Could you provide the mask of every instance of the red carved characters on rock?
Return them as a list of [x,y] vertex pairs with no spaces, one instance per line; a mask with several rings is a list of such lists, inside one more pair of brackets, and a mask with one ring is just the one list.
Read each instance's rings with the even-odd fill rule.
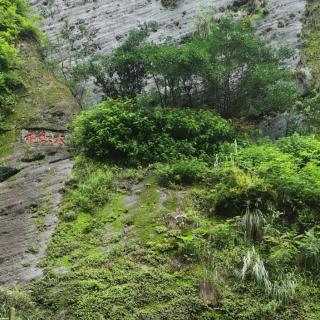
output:
[[25,142],[28,144],[32,144],[37,142],[37,138],[35,132],[29,131],[24,137]]
[[56,135],[55,136],[53,140],[53,143],[62,144],[64,144],[64,139],[65,137],[60,133]]
[[33,131],[28,131],[24,136],[24,141],[28,144],[38,144],[36,143],[44,144],[57,144],[61,145],[64,144],[65,136],[61,133],[57,133],[54,135],[51,133],[45,132],[43,131],[38,134]]
[[41,132],[39,136],[38,142],[41,143],[47,143],[47,139],[46,134],[45,132]]

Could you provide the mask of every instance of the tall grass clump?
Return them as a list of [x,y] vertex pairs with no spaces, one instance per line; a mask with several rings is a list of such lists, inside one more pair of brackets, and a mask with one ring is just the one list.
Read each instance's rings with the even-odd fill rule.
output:
[[296,291],[296,282],[289,276],[285,278],[280,276],[279,280],[272,282],[270,279],[268,271],[266,269],[263,261],[257,253],[253,247],[243,258],[243,266],[241,272],[241,277],[243,281],[249,277],[263,290],[272,298],[282,303],[286,303],[293,299]]

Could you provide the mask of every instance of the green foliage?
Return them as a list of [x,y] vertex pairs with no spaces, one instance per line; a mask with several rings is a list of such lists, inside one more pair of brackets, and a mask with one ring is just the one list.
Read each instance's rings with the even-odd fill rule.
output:
[[[289,320],[294,316],[299,320],[317,315],[316,306],[316,287],[306,275],[303,290],[300,280],[303,270],[312,270],[308,266],[317,254],[317,242],[310,238],[296,237],[296,233],[285,234],[280,224],[281,217],[267,219],[257,230],[264,231],[256,245],[256,254],[252,253],[251,244],[243,239],[240,227],[241,219],[217,219],[203,215],[197,209],[187,184],[182,184],[182,190],[163,189],[157,183],[154,176],[141,181],[143,169],[126,169],[95,162],[83,157],[76,159],[73,175],[68,183],[68,189],[62,208],[76,211],[76,217],[61,220],[48,247],[46,257],[41,264],[46,269],[44,278],[32,284],[30,288],[36,312],[39,307],[43,313],[38,315],[28,314],[27,319],[48,320],[57,318],[62,314],[68,319],[145,319],[163,318],[170,319],[266,319]],[[205,173],[198,180],[189,182],[197,183],[197,188],[214,189],[220,178],[220,170],[230,172],[220,164],[216,168],[197,159],[182,159],[171,164],[179,174],[184,174],[183,165],[185,160],[187,179],[198,173],[192,170],[191,163]],[[93,193],[96,188],[101,196],[96,202],[94,210],[86,210],[77,199]],[[105,178],[98,179],[108,191],[102,193],[92,180],[96,172],[100,178],[105,171]],[[243,281],[239,278],[244,256],[251,261],[246,262]],[[174,225],[169,225],[169,217],[177,216]],[[203,301],[202,289],[211,299]],[[249,204],[251,212],[256,206],[257,200]],[[284,250],[291,246],[296,249],[287,254]],[[170,176],[177,184],[184,183],[180,178],[176,180]],[[164,165],[160,165],[161,170],[172,170]],[[283,273],[293,273],[292,277],[284,277]],[[153,174],[154,168],[149,166],[148,173]],[[284,259],[278,258],[280,248]],[[113,185],[127,187],[114,189]],[[246,256],[248,251],[252,254],[250,259]],[[109,184],[111,171],[113,183]],[[308,247],[303,249],[299,241]],[[72,192],[78,189],[77,196]],[[203,278],[206,285],[202,288]],[[86,183],[89,188],[82,188]],[[233,165],[237,164],[236,156]],[[305,259],[307,255],[311,260]]]
[[[145,184],[139,184],[142,189],[140,198],[135,202],[126,203],[132,195],[116,191],[109,187],[109,192],[107,204],[97,203],[94,213],[88,213],[81,208],[75,220],[71,221],[60,220],[53,238],[48,247],[46,257],[42,263],[46,268],[46,273],[42,279],[32,284],[30,288],[33,300],[44,312],[44,316],[30,319],[45,320],[58,318],[63,313],[67,319],[89,320],[94,319],[155,319],[159,318],[174,319],[196,319],[210,309],[199,297],[196,283],[197,277],[188,272],[174,270],[166,253],[171,240],[166,231],[160,234],[155,232],[155,227],[161,219],[162,213],[154,208],[159,202],[158,188],[153,179],[146,179]],[[69,183],[71,190],[64,200],[64,204],[78,208],[78,198],[72,196],[72,191],[79,185],[90,183],[91,177],[97,170],[114,172],[114,182],[119,185],[128,181],[128,177],[139,175],[139,170],[134,174],[133,169],[117,169],[89,161],[84,158],[77,158],[74,169],[74,174]],[[88,191],[80,187],[78,192],[85,196]],[[167,210],[165,202],[162,210]]]
[[161,4],[166,8],[170,8],[172,9],[176,8],[177,4],[178,4],[178,0],[161,0]]
[[74,143],[89,156],[101,159],[110,159],[123,161],[127,164],[148,163],[186,157],[199,156],[212,156],[219,151],[219,145],[226,141],[232,141],[234,133],[230,124],[225,120],[209,111],[185,109],[181,110],[156,108],[151,110],[143,108],[131,101],[119,100],[107,100],[95,109],[85,112],[76,119],[74,126]]
[[[304,166],[301,160],[302,154],[304,158],[303,160],[305,163],[305,159],[313,159],[315,150],[303,147],[303,152],[299,152],[299,155],[295,157],[296,151],[294,151],[289,155],[276,150],[273,151],[267,148],[263,151],[262,150],[262,146],[254,149],[260,149],[259,153],[256,156],[262,151],[267,153],[272,152],[273,159],[269,159],[261,157],[259,160],[251,164],[255,166],[256,173],[271,184],[273,189],[277,192],[277,200],[279,208],[286,212],[289,216],[298,212],[304,208],[309,208],[310,213],[319,206],[319,185],[318,181],[320,172],[319,167],[315,161],[311,161]],[[279,144],[280,148],[284,144],[288,146],[288,139],[284,138],[284,142],[280,141]],[[309,141],[314,140],[313,145],[317,145],[319,140],[311,137]]]
[[258,218],[256,209],[267,215],[275,209],[283,213],[288,220],[297,222],[305,229],[311,228],[313,224],[319,223],[319,214],[318,216],[320,191],[319,182],[320,178],[319,155],[319,140],[315,137],[294,135],[294,136],[281,139],[275,144],[267,141],[257,145],[253,144],[246,147],[240,148],[232,161],[223,162],[207,175],[207,183],[214,183],[214,187],[203,191],[197,196],[205,211],[224,216],[232,216],[244,214],[245,223],[248,232],[248,221],[252,222],[252,218]]
[[320,161],[320,143],[319,139],[314,136],[303,136],[296,134],[290,135],[292,136],[282,138],[281,140],[277,142],[277,146],[282,152],[287,153],[293,155],[296,159],[300,159],[302,165],[314,160]]
[[13,1],[7,0],[1,0],[0,3],[0,121],[12,112],[15,104],[15,98],[14,94],[17,89],[22,86],[22,80],[20,77],[18,70],[20,62],[19,53],[15,46],[16,42],[19,37],[35,37],[40,35],[35,23],[35,19],[31,14],[28,4],[23,0],[17,0]]
[[186,185],[195,183],[200,182],[204,180],[209,170],[207,163],[196,159],[183,159],[174,161],[169,164],[158,164],[156,167],[156,173],[159,183],[164,186],[177,185]]
[[319,55],[318,50],[320,42],[319,41],[319,32],[320,20],[319,16],[320,10],[320,4],[318,0],[314,1],[308,0],[306,7],[306,13],[303,21],[304,23],[303,33],[302,37],[303,43],[302,53],[301,54],[303,65],[307,65],[311,67],[315,89],[319,87],[320,80],[319,75]]
[[282,270],[287,270],[292,264],[296,262],[299,252],[296,241],[296,232],[294,231],[286,232],[275,227],[276,224],[274,222],[273,226],[270,224],[266,226],[264,239],[270,248],[270,254],[268,258],[268,262],[275,268]]
[[293,104],[297,97],[296,90],[293,85],[285,81],[290,79],[289,73],[279,67],[283,51],[277,52],[266,44],[263,40],[255,36],[249,24],[244,21],[235,21],[227,17],[223,17],[220,21],[211,25],[207,33],[195,36],[184,44],[177,45],[170,43],[159,46],[153,45],[146,50],[150,67],[149,71],[156,83],[161,103],[165,105],[187,105],[192,106],[197,100],[215,107],[221,113],[228,116],[233,115],[244,114],[248,117],[258,117],[271,111],[284,111]]
[[281,66],[282,60],[290,55],[290,51],[282,49],[275,50],[259,37],[255,35],[250,25],[245,20],[234,20],[224,15],[219,21],[212,23],[206,33],[195,34],[181,44],[177,43],[170,38],[160,45],[145,40],[156,26],[148,24],[141,26],[138,31],[132,31],[122,45],[109,56],[101,55],[94,56],[82,70],[87,76],[91,75],[107,97],[118,98],[128,97],[132,98],[146,89],[147,84],[153,84],[153,90],[157,93],[157,97],[152,96],[156,103],[160,104],[164,107],[194,106],[207,104],[226,116],[235,116],[244,115],[255,118],[260,117],[273,111],[280,112],[286,110],[292,106],[297,98],[297,90],[293,84],[290,72]]
[[256,209],[256,203],[259,202],[261,206],[260,210],[264,210],[272,205],[275,195],[270,186],[261,178],[250,172],[247,172],[229,163],[226,163],[217,169],[214,178],[215,182],[215,186],[201,195],[199,195],[199,199],[207,212],[225,216],[234,216],[239,215],[247,209],[251,210]]
[[318,231],[316,227],[310,230],[306,231],[304,235],[299,239],[298,243],[298,247],[300,252],[300,256],[305,267],[307,267],[315,272],[319,273],[320,259],[320,234],[319,229]]
[[97,206],[101,206],[108,201],[108,197],[113,186],[113,180],[114,176],[112,171],[107,166],[103,167],[95,165],[94,162],[90,162],[79,157],[75,163],[77,167],[76,173],[71,176],[69,184],[73,185],[73,187],[69,189],[66,201],[61,209],[62,212],[66,214],[66,219],[69,220],[70,218],[68,210],[72,210],[76,209],[88,212],[94,212]]
[[[19,315],[24,314],[24,319],[37,319],[37,317],[41,317],[41,313],[37,310],[35,305],[33,301],[31,300],[30,296],[26,294],[26,293],[19,289],[8,290],[4,289],[0,289],[0,299],[1,303],[0,312],[0,316],[8,320],[10,309],[14,308]],[[16,319],[21,319],[20,317]]]
[[130,32],[128,38],[115,50],[111,56],[97,55],[90,61],[89,68],[89,73],[96,79],[95,84],[101,87],[106,98],[114,98],[123,97],[132,98],[141,93],[146,84],[146,65],[141,51],[144,41],[152,31],[156,30],[156,24],[143,24],[139,30]]

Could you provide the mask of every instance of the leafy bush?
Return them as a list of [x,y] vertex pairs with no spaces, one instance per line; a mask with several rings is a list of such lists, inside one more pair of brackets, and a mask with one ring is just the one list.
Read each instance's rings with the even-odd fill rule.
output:
[[250,25],[245,20],[236,21],[227,16],[223,16],[218,22],[212,24],[205,35],[196,35],[185,43],[177,45],[170,42],[159,46],[153,45],[146,49],[146,57],[149,67],[149,72],[155,80],[161,102],[165,105],[177,105],[178,101],[190,106],[197,101],[206,102],[214,107],[221,113],[228,116],[243,114],[247,116],[258,117],[271,111],[282,111],[288,109],[298,97],[296,89],[290,80],[290,72],[280,67],[280,62],[289,52],[285,50],[276,51],[255,35]]
[[306,231],[303,237],[302,236],[298,243],[301,259],[304,266],[309,267],[309,268],[318,272],[319,271],[320,261],[320,233],[318,229],[317,231],[315,227],[310,230]]
[[320,141],[317,137],[313,136],[302,136],[298,134],[294,134],[290,136],[282,138],[277,142],[277,146],[282,152],[290,154],[301,161],[301,165],[305,164],[312,160],[316,160],[320,161]]
[[185,109],[184,110],[155,108],[150,110],[140,107],[132,101],[124,100],[107,100],[95,109],[82,113],[76,120],[74,124],[74,139],[76,146],[80,148],[88,155],[96,158],[122,161],[128,164],[149,163],[195,156],[212,156],[219,151],[219,146],[222,142],[234,140],[234,133],[232,127],[227,121],[209,111]]
[[[298,138],[296,143],[292,143],[294,138],[285,138],[278,143],[278,148],[267,143],[259,146],[252,146],[244,149],[239,152],[239,162],[242,167],[245,167],[266,181],[276,193],[276,201],[277,207],[288,215],[289,217],[295,215],[305,208],[309,208],[311,213],[315,209],[319,208],[320,184],[319,186],[320,172],[320,168],[315,160],[310,160],[317,155],[317,148],[318,140],[312,137]],[[278,150],[283,146],[285,153]],[[301,166],[309,160],[311,161],[303,167]]]
[[281,269],[292,266],[292,264],[296,262],[296,260],[299,251],[297,247],[296,238],[297,234],[296,231],[285,232],[277,228],[276,223],[273,223],[274,226],[268,225],[265,230],[266,230],[266,235],[265,233],[264,239],[266,243],[270,245],[270,254],[268,257],[268,263],[272,265],[276,269]]
[[12,290],[7,290],[1,287],[0,292],[0,299],[1,303],[0,310],[0,317],[5,318],[3,319],[8,319],[9,313],[10,308],[14,308],[16,310],[17,316],[24,315],[24,317],[19,319],[43,319],[38,311],[35,304],[27,294],[21,290],[17,288]]
[[247,208],[250,210],[256,208],[256,204],[258,201],[261,205],[261,210],[266,210],[274,201],[275,195],[270,186],[265,180],[251,173],[247,173],[243,170],[229,163],[225,163],[222,167],[217,168],[215,176],[216,182],[215,187],[199,196],[200,201],[208,212],[226,216],[232,216],[241,215]]
[[214,248],[221,250],[225,248],[228,248],[234,242],[235,234],[233,226],[227,223],[220,223],[215,225],[210,229],[209,242]]
[[173,162],[169,164],[160,164],[156,166],[156,173],[159,183],[164,186],[187,184],[191,184],[203,181],[209,169],[207,163],[196,159],[181,159]]
[[[267,215],[275,209],[281,211],[289,221],[296,221],[303,229],[310,228],[315,224],[319,223],[320,195],[320,168],[318,158],[318,148],[319,140],[314,137],[303,137],[295,135],[295,136],[282,139],[275,144],[267,141],[257,145],[253,144],[239,149],[235,155],[234,160],[220,163],[218,167],[211,171],[206,182],[214,185],[197,195],[206,211],[226,216],[244,215],[244,224],[248,227],[248,221],[259,217],[255,213],[257,209]],[[248,210],[248,214],[244,213]]]
[[35,23],[35,18],[31,15],[29,7],[26,1],[22,0],[1,0],[0,3],[0,120],[11,112],[14,106],[15,102],[14,92],[18,87],[22,85],[22,79],[19,78],[18,68],[20,63],[18,51],[15,46],[16,42],[19,37],[30,37],[39,35],[39,31]]

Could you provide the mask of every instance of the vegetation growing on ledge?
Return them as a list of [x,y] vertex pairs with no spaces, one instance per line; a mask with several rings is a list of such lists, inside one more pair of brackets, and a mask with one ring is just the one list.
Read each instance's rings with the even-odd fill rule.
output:
[[320,2],[308,0],[307,3],[307,7],[303,22],[304,26],[302,35],[303,45],[301,53],[301,59],[303,66],[310,68],[312,78],[311,80],[312,90],[304,101],[305,111],[306,114],[315,126],[316,131],[318,132],[320,115],[320,67],[319,63],[320,53],[319,54],[320,38]]
[[302,60],[303,64],[311,67],[313,75],[315,87],[319,88],[319,52],[319,44],[320,16],[320,5],[319,1],[307,1],[307,10],[304,18],[303,41]]
[[292,107],[297,98],[297,91],[294,85],[292,72],[282,67],[283,59],[290,57],[290,50],[283,48],[276,50],[259,37],[255,35],[249,22],[244,20],[236,21],[227,16],[222,16],[220,20],[210,23],[205,32],[201,29],[182,44],[177,43],[170,38],[160,45],[146,40],[156,26],[152,24],[143,24],[139,30],[132,31],[122,45],[116,49],[111,55],[98,54],[82,64],[77,65],[72,71],[75,78],[82,84],[93,78],[96,85],[100,87],[106,98],[112,98],[117,99],[123,97],[134,98],[141,94],[145,94],[147,84],[151,81],[153,89],[145,98],[147,105],[160,105],[164,107],[193,107],[206,105],[225,116],[244,116],[256,119],[273,112],[281,112]]
[[[91,73],[109,98],[94,109],[82,113],[73,124],[76,152],[73,173],[68,182],[59,214],[59,222],[42,261],[45,276],[28,286],[28,296],[17,290],[12,292],[0,291],[0,298],[4,301],[0,316],[7,316],[8,308],[14,306],[21,319],[44,320],[64,319],[73,320],[112,319],[223,320],[289,320],[320,319],[319,287],[320,245],[320,141],[317,136],[296,134],[274,141],[258,138],[253,134],[255,127],[248,120],[257,119],[273,111],[290,110],[297,97],[290,73],[281,67],[281,59],[287,52],[273,50],[263,41],[254,35],[246,22],[224,18],[180,45],[170,41],[160,45],[144,42],[149,33],[148,26],[130,34],[127,41],[110,56],[97,57],[73,70],[82,82]],[[152,75],[157,90],[150,93],[143,92],[148,75]],[[236,116],[243,119],[234,122],[222,116]]]
[[180,109],[145,108],[134,102],[123,100],[116,101],[108,100],[95,109],[85,112],[75,121],[74,128],[75,143],[77,148],[82,150],[89,156],[100,159],[115,159],[130,164],[152,163],[158,161],[169,161],[175,158],[198,156],[208,158],[211,154],[220,152],[221,148],[235,139],[235,132],[230,123],[216,114],[205,110]]
[[23,85],[23,80],[18,70],[20,62],[19,53],[15,46],[18,38],[23,37],[36,37],[39,33],[35,23],[35,18],[31,15],[29,5],[23,0],[17,0],[13,1],[7,0],[1,0],[0,3],[0,132],[1,130],[1,122],[3,121],[4,117],[11,113],[15,104],[15,98],[14,94],[17,89]]
[[162,3],[163,7],[172,9],[176,8],[179,0],[161,0],[161,5]]

